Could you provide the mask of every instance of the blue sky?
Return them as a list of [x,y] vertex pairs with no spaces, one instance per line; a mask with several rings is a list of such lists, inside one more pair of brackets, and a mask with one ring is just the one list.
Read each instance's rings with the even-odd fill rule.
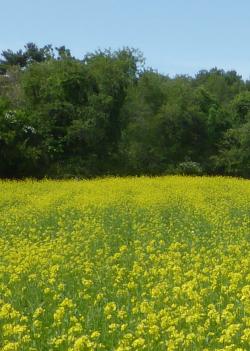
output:
[[109,48],[116,49],[125,46],[135,47],[142,51],[146,59],[146,64],[163,73],[172,75],[184,73],[193,75],[201,69],[208,69],[216,66],[225,69],[234,69],[246,79],[250,78],[250,0],[244,0],[119,0],[22,0],[0,1],[0,51],[9,48],[15,50],[22,47],[26,43],[32,41],[40,46],[50,43],[56,46],[64,45],[70,48],[74,55],[80,58],[87,52],[93,51],[99,48]]

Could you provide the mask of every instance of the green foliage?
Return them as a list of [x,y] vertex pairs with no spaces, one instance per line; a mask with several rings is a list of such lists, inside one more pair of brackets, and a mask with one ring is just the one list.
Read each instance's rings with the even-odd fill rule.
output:
[[216,169],[221,171],[224,173],[232,175],[248,177],[250,176],[250,120],[244,124],[237,128],[232,128],[227,131],[223,139],[219,153],[214,158]]
[[21,177],[33,175],[34,176],[39,176],[41,166],[37,163],[40,157],[41,152],[36,142],[36,130],[30,123],[29,119],[23,110],[9,110],[9,104],[0,100],[0,177]]
[[198,162],[187,161],[180,163],[178,166],[178,172],[184,175],[201,175],[203,172],[201,165]]
[[15,52],[8,50],[2,52],[3,58],[0,62],[0,176],[20,178],[25,177],[50,177],[61,178],[109,175],[182,173],[187,174],[226,174],[250,177],[250,135],[249,131],[250,111],[250,95],[249,82],[244,82],[235,71],[226,72],[215,68],[209,71],[200,71],[195,78],[185,76],[167,77],[151,69],[145,69],[143,56],[139,51],[127,48],[115,51],[107,50],[86,54],[82,60],[75,59],[64,45],[56,49],[49,45],[39,48],[33,43],[28,43],[23,50]]

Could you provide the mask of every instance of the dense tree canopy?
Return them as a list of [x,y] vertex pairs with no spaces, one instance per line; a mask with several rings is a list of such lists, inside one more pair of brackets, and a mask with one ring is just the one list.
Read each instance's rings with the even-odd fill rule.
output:
[[66,47],[53,48],[50,44],[39,49],[34,43],[28,43],[23,50],[14,52],[10,50],[3,51],[0,63],[0,177],[18,178],[29,177],[86,177],[106,175],[153,174],[181,173],[192,174],[223,174],[250,177],[250,83],[244,80],[234,71],[227,72],[214,68],[209,71],[201,71],[195,77],[183,76],[169,77],[144,67],[144,59],[139,51],[128,48],[116,51],[106,50],[87,54],[81,59],[76,59]]

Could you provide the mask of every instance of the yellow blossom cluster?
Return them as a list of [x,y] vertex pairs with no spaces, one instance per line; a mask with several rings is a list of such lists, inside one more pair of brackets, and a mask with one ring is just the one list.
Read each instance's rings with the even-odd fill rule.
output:
[[246,180],[218,177],[190,177],[168,176],[152,178],[109,178],[86,181],[0,181],[0,351],[7,351],[158,351],[211,351],[250,351],[250,182]]

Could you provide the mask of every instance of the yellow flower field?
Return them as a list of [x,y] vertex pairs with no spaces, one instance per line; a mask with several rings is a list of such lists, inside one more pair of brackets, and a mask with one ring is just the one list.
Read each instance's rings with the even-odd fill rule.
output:
[[170,177],[154,178],[110,178],[88,181],[27,181],[23,182],[5,181],[0,182],[0,351],[70,351],[103,350],[109,351],[156,350],[211,350],[250,351],[250,181],[226,178]]

